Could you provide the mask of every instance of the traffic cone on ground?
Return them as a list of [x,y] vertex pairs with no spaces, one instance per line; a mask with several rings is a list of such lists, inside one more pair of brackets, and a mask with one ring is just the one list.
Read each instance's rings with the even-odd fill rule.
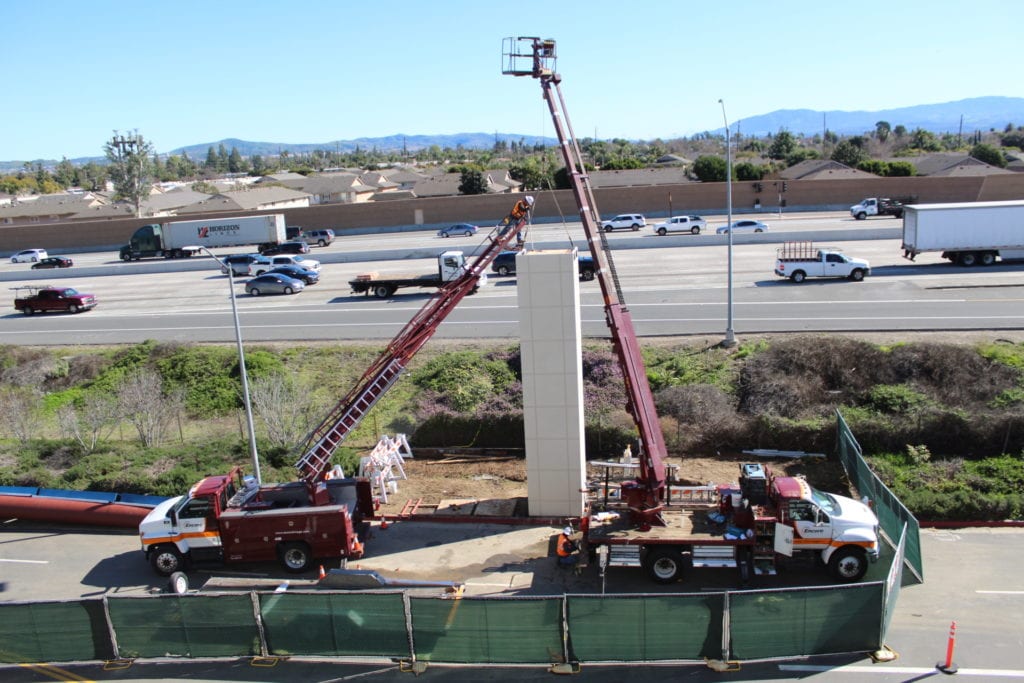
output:
[[381,530],[385,530],[388,528],[388,524],[386,518],[382,518],[381,522],[380,527]]
[[326,576],[325,570],[323,565],[319,565],[319,574],[318,578],[319,580],[323,580]]

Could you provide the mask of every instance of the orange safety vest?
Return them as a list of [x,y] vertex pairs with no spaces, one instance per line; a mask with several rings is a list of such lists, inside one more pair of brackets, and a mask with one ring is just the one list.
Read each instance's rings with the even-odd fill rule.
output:
[[575,549],[575,543],[567,536],[565,534],[561,534],[558,540],[557,547],[557,554],[561,557],[567,557],[571,555]]

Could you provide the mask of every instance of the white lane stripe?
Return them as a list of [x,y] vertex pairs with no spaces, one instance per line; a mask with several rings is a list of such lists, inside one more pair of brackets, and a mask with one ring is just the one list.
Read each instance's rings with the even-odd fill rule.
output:
[[[809,665],[779,665],[780,671],[815,673],[845,673],[861,675],[868,674],[881,674],[924,675],[938,673],[938,668],[912,667],[893,667],[883,664],[871,666],[842,666],[836,667]],[[1024,678],[1024,670],[976,669],[969,669],[959,668],[956,676],[975,676],[1009,678]]]
[[0,558],[0,562],[13,563],[36,564],[48,564],[48,561],[26,560],[10,559]]
[[976,590],[976,593],[981,594],[1013,595],[1024,595],[1024,591],[1010,590],[1005,591],[987,590]]

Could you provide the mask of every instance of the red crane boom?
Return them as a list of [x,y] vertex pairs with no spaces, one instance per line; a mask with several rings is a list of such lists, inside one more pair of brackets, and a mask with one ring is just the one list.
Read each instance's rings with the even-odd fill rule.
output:
[[664,461],[666,450],[645,368],[629,310],[623,301],[621,289],[604,233],[600,228],[600,218],[580,150],[566,112],[560,87],[561,77],[555,72],[556,52],[554,40],[531,37],[505,38],[503,49],[503,73],[507,75],[529,76],[540,80],[544,98],[549,107],[563,158],[588,244],[596,266],[596,273],[604,300],[606,320],[610,330],[613,347],[623,374],[627,396],[627,409],[636,424],[640,439],[640,477],[622,485],[623,500],[629,505],[633,521],[639,526],[665,525],[660,513],[663,506],[666,483]]

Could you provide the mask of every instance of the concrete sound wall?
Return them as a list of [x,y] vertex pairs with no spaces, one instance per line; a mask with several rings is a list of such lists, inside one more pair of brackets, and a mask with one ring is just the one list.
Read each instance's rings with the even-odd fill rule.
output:
[[[284,210],[289,225],[300,225],[307,229],[332,228],[339,234],[434,229],[448,223],[467,222],[490,226],[506,215],[517,197],[510,194],[407,199],[357,204],[324,205]],[[916,195],[921,203],[1024,199],[1024,172],[989,176],[940,178],[934,177],[883,178],[789,181],[784,196],[788,211],[825,210],[844,210],[866,196]],[[138,226],[174,218],[155,219],[120,219],[0,226],[0,254],[39,246],[55,253],[120,248]],[[725,214],[726,183],[690,183],[677,185],[624,187],[595,190],[596,203],[603,217],[626,212],[640,212],[654,219],[685,212]],[[754,212],[757,200],[762,211],[776,211],[782,181],[761,181],[762,192],[758,193],[753,182],[738,181],[733,184],[734,213]],[[536,192],[535,222],[576,221],[580,217],[571,190]],[[219,214],[188,215],[189,220],[215,216]],[[256,212],[238,212],[234,215],[248,215]]]

